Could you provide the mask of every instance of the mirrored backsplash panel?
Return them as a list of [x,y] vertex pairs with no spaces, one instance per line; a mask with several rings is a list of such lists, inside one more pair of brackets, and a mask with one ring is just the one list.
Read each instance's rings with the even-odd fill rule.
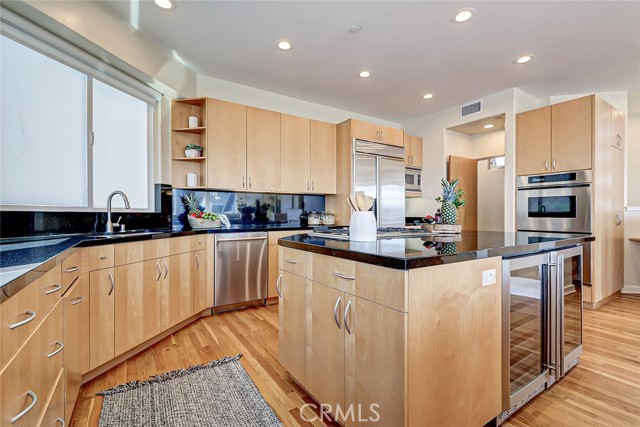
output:
[[185,215],[189,212],[183,203],[183,196],[194,196],[199,210],[226,215],[232,224],[298,224],[300,214],[304,211],[323,211],[325,207],[325,196],[318,195],[273,194],[251,193],[244,193],[196,190],[173,189],[173,228],[179,228],[189,223]]

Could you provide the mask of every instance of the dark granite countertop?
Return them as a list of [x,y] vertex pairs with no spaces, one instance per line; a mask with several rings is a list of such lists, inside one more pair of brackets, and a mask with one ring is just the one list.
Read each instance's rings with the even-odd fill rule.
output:
[[[265,225],[233,225],[229,228],[203,229],[187,229],[147,230],[143,233],[139,230],[134,230],[124,233],[115,233],[110,235],[98,234],[60,234],[40,235],[0,239],[0,286],[3,290],[4,298],[0,294],[0,303],[27,285],[24,280],[18,280],[26,273],[30,271],[44,271],[50,269],[67,256],[66,251],[79,247],[95,246],[144,240],[149,240],[210,233],[226,233],[260,231],[309,230],[311,227],[301,227],[296,224],[267,224]],[[9,285],[10,289],[4,289],[5,285]],[[17,286],[12,286],[14,281]]]
[[477,231],[468,231],[458,235],[445,235],[410,238],[381,238],[374,242],[354,242],[313,237],[303,234],[279,239],[279,245],[287,247],[397,269],[410,269],[498,256],[506,258],[549,250],[594,241],[595,236],[572,234],[521,232],[512,233]]

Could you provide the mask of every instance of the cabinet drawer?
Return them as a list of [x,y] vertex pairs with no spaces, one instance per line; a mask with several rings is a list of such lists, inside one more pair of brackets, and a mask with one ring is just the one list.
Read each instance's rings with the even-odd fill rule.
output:
[[81,273],[85,272],[87,267],[88,255],[85,250],[76,250],[74,253],[62,261],[62,294],[64,294],[72,283],[77,280]]
[[[64,372],[61,371],[58,377],[57,382],[48,402],[47,403],[44,415],[40,424],[40,427],[62,427],[69,424],[65,419],[65,406],[64,380]],[[66,419],[70,419],[70,413]]]
[[206,249],[206,240],[207,234],[199,234],[190,237],[191,241],[191,246],[190,251],[195,251],[202,250]]
[[290,272],[299,276],[306,277],[306,267],[307,263],[306,252],[298,250],[279,246],[279,268],[286,271]]
[[89,267],[91,271],[105,268],[109,268],[114,266],[114,244],[106,245],[91,247],[89,249]]
[[191,251],[191,244],[193,236],[184,236],[180,237],[175,237],[163,240],[168,241],[169,247],[169,256],[189,252]]
[[0,348],[0,369],[6,365],[20,347],[43,320],[47,313],[60,298],[62,289],[61,280],[61,265],[59,264],[22,290],[2,305],[1,315],[2,323],[2,344]]
[[285,237],[286,237],[299,234],[300,232],[296,230],[295,231],[291,230],[287,231],[283,231],[269,232],[268,235],[268,244],[271,245],[277,245],[278,243],[278,239]]
[[2,409],[0,423],[2,427],[12,425],[12,419],[20,414],[24,413],[14,425],[36,426],[45,409],[48,397],[53,389],[62,369],[63,351],[62,304],[57,304],[3,372],[0,378],[0,405]]
[[356,275],[358,279],[355,285],[355,295],[364,299],[401,312],[408,312],[408,296],[407,288],[408,280],[408,275],[407,271],[387,268],[358,262],[356,265]]
[[355,290],[356,282],[356,265],[355,261],[317,254],[312,254],[311,277],[313,281],[353,294]]

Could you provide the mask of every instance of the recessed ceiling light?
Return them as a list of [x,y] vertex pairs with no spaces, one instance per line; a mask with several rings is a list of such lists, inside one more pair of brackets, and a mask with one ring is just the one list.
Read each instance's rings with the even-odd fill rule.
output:
[[174,3],[170,0],[155,0],[155,4],[159,7],[163,9],[173,9],[174,7]]
[[466,8],[458,10],[452,18],[452,22],[457,23],[462,23],[467,21],[477,12],[475,9],[471,8]]
[[486,129],[490,129],[494,127],[494,125],[492,124],[488,124],[483,127]]
[[428,99],[430,99],[434,97],[434,94],[432,93],[425,93],[427,94],[423,95],[423,98]]
[[288,40],[283,40],[278,40],[277,43],[277,47],[282,50],[287,51],[292,49],[292,43]]
[[534,57],[535,56],[531,54],[527,54],[520,57],[515,60],[514,59],[514,63],[519,64],[524,64],[530,62]]
[[362,30],[361,26],[357,25],[354,25],[350,27],[349,30],[352,33],[356,33]]
[[358,76],[362,78],[367,78],[371,76],[371,71],[366,70],[362,70],[364,71],[359,72]]

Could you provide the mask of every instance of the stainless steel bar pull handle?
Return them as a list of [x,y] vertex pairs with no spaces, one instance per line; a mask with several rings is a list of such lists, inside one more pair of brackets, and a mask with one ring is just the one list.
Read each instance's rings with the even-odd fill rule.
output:
[[338,317],[338,312],[341,300],[341,297],[338,297],[335,304],[334,309],[334,320],[339,330],[340,328],[341,330],[341,325],[340,321]]
[[249,186],[250,189],[252,186],[252,181],[251,176],[249,176],[248,180]]
[[279,297],[282,298],[281,285],[282,275],[281,273],[278,277],[276,284],[276,290]]
[[58,347],[59,348],[46,356],[49,358],[50,358],[61,352],[63,350],[64,346],[63,342],[59,341],[56,340],[55,343]]
[[34,408],[38,400],[36,393],[31,390],[27,390],[27,394],[32,400],[31,402],[26,408],[11,419],[11,423],[13,424],[15,423],[29,412]]
[[621,225],[623,221],[622,218],[622,216],[618,214],[616,214],[615,217],[615,222],[617,226]]
[[310,189],[310,182],[311,181],[307,180],[307,191],[311,190]]
[[73,300],[70,301],[71,306],[72,305],[76,305],[84,301],[84,298],[82,297],[78,297]]
[[298,262],[299,261],[294,259],[288,258],[284,258],[285,262],[292,264],[297,264]]
[[61,426],[59,427],[65,427],[65,423],[63,419],[61,418],[56,418],[55,421],[57,423]]
[[31,310],[26,310],[25,315],[26,313],[29,317],[23,320],[10,325],[8,329],[12,330],[19,327],[29,323],[35,319],[36,317],[36,312]]
[[348,318],[352,301],[350,300],[349,300],[346,306],[344,314],[344,320],[345,328],[350,335],[352,333],[351,329],[349,325]]
[[198,254],[196,252],[195,257],[196,262],[195,266],[195,270],[198,270],[200,265],[200,262]]
[[163,264],[165,268],[165,272],[163,278],[164,279],[166,279],[169,272],[169,268],[167,262],[163,260]]
[[104,255],[99,257],[100,260],[104,260],[108,258],[108,256]]
[[156,262],[157,270],[157,276],[156,281],[160,281],[162,275],[162,271],[159,262]]
[[313,180],[312,181],[312,191],[315,191],[315,184]]
[[556,162],[555,157],[552,161],[552,169],[555,170],[556,170]]
[[242,188],[245,188],[245,181],[246,177],[244,176],[243,175],[242,182]]
[[71,273],[79,270],[80,267],[78,266],[74,266],[64,270],[65,273]]
[[56,284],[52,286],[52,288],[44,292],[46,294],[44,295],[49,295],[58,291],[61,290],[62,286],[61,284]]
[[342,274],[336,271],[334,271],[334,275],[337,277],[348,280],[355,280],[355,278],[354,276],[350,276]]
[[111,295],[115,287],[115,281],[113,276],[111,272],[108,272],[108,275],[110,279],[111,283],[111,288],[108,294],[109,295]]
[[548,171],[549,169],[549,161],[547,158],[545,161],[545,170]]

